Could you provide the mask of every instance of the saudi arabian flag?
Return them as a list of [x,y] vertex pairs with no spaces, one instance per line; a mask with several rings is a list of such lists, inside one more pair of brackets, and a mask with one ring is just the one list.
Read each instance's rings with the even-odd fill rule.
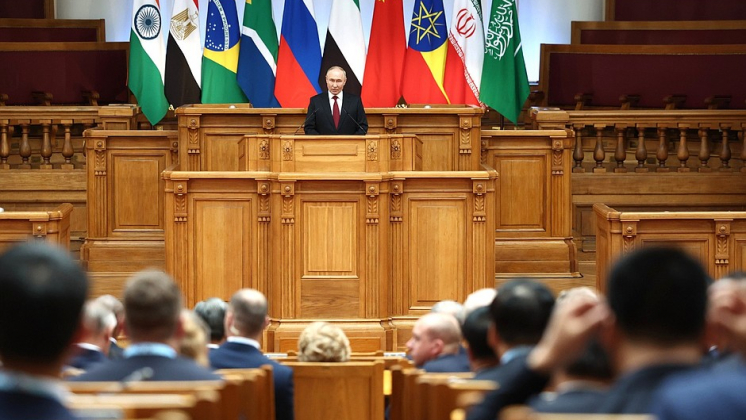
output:
[[487,31],[485,35],[485,50],[480,92],[480,100],[513,122],[517,122],[522,107],[529,94],[529,87],[523,54],[515,0],[493,0],[491,12]]
[[132,26],[131,30],[128,85],[136,98],[145,116],[153,126],[160,122],[167,113],[169,105],[164,93],[165,48],[162,36],[162,20],[158,0],[133,0]]

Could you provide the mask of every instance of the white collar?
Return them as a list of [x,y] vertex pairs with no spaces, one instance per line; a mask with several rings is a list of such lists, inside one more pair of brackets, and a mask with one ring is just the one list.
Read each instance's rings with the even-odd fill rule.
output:
[[[337,96],[339,101],[343,101],[343,91],[339,91],[341,92],[335,96]],[[327,91],[329,100],[330,102],[333,101],[333,97],[334,95],[329,91]]]
[[89,343],[79,342],[80,343],[76,343],[78,347],[88,350],[102,352],[102,349],[98,346]]
[[227,342],[233,342],[242,344],[249,345],[258,349],[260,349],[260,343],[256,340],[245,337],[235,336],[231,336],[227,338]]

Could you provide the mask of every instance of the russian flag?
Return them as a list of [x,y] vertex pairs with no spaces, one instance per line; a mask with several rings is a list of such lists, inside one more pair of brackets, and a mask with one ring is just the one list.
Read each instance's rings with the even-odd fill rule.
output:
[[312,0],[286,0],[284,7],[279,50],[277,64],[275,95],[282,107],[307,107],[310,97],[321,92],[318,82],[321,65],[321,52]]

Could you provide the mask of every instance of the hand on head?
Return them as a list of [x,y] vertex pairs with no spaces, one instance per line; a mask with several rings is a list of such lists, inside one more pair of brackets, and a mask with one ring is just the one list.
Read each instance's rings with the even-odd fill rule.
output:
[[718,338],[719,346],[725,346],[726,350],[737,351],[746,356],[746,284],[729,280],[721,280],[710,287],[709,292],[708,324]]

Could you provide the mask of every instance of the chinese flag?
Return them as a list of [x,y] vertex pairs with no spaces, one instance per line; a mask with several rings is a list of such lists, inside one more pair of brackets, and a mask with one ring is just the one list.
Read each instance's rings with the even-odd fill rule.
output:
[[376,0],[372,22],[370,38],[361,94],[363,102],[366,107],[394,107],[401,97],[400,88],[406,44],[404,33],[403,12],[403,5],[402,0]]

